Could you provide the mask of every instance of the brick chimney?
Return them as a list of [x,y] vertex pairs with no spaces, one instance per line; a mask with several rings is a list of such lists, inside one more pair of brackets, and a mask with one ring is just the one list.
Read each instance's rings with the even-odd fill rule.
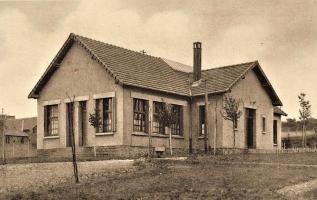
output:
[[194,81],[197,81],[201,79],[201,42],[194,42],[193,45],[193,52],[194,50],[193,59],[193,75]]

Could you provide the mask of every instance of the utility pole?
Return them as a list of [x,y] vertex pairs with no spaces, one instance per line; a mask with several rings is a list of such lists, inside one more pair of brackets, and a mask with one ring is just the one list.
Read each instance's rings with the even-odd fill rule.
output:
[[189,117],[190,121],[190,128],[189,132],[190,130],[189,137],[189,154],[192,154],[193,152],[192,136],[192,91],[191,87],[192,87],[190,79],[188,79],[189,89],[190,100],[189,105],[189,113],[190,119]]
[[214,133],[214,140],[213,145],[214,147],[213,154],[216,155],[216,149],[217,135],[217,121],[218,123],[217,118],[217,99],[215,99],[215,105],[216,103],[215,108],[215,118]]
[[205,152],[207,155],[208,149],[207,143],[208,131],[208,99],[207,84],[207,78],[205,81],[205,127],[204,142],[204,146]]
[[151,136],[152,132],[152,119],[154,108],[152,110],[151,107],[149,107],[149,112],[150,116],[149,114],[148,132],[148,158],[150,159],[152,155],[151,151],[152,147],[152,140]]
[[2,128],[1,126],[2,136],[2,153],[3,165],[6,164],[5,149],[5,130],[6,116],[4,114],[4,109],[2,108],[1,114]]

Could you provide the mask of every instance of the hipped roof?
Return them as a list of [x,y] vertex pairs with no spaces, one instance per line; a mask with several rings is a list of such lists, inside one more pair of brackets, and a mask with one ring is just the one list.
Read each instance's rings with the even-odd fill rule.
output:
[[[181,63],[158,57],[148,55],[109,44],[88,38],[71,33],[66,41],[28,96],[30,98],[38,98],[38,94],[61,63],[64,57],[73,44],[77,43],[89,53],[93,59],[97,61],[115,80],[119,84],[126,86],[130,86],[142,88],[185,96],[190,96],[189,83],[192,82],[192,72],[188,72],[188,66]],[[202,70],[202,79],[207,80],[207,92],[210,94],[228,92],[248,71],[253,70],[264,88],[270,97],[273,105],[281,107],[282,103],[273,88],[257,61],[234,65]],[[205,90],[204,86],[192,88],[192,96],[199,96],[204,94]],[[185,71],[181,68],[185,66],[187,66]]]

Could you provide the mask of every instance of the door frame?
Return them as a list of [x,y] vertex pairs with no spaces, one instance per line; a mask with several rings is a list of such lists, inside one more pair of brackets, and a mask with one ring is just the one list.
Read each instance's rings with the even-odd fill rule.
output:
[[[256,109],[252,108],[245,108],[245,147],[248,149],[256,149]],[[250,141],[249,132],[249,119],[252,119],[252,145],[249,145],[249,139]]]

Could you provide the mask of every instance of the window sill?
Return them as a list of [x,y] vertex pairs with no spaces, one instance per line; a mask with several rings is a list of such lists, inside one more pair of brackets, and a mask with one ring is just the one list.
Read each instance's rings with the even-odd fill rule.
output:
[[172,138],[179,139],[184,139],[184,136],[174,135],[172,135]]
[[238,131],[238,128],[235,128],[234,131]]
[[45,136],[44,139],[59,139],[59,136]]
[[277,144],[273,144],[274,147],[277,147],[279,145]]
[[96,136],[109,136],[114,135],[114,132],[104,132],[100,133],[95,133]]
[[132,135],[141,136],[148,136],[148,134],[143,132],[133,132]]
[[266,134],[267,132],[266,131],[262,131],[262,134]]
[[[205,137],[203,136],[199,136],[198,139],[201,140],[201,139],[205,139]],[[207,138],[208,140],[208,137]]]
[[162,134],[151,134],[151,137],[155,137],[168,138],[169,136],[170,135]]
[[[157,134],[152,134],[149,136],[153,137],[164,138],[169,138],[169,135]],[[147,136],[148,138],[149,134],[142,132],[133,132],[132,135],[139,136]],[[172,138],[179,139],[184,139],[184,136],[172,135]]]

